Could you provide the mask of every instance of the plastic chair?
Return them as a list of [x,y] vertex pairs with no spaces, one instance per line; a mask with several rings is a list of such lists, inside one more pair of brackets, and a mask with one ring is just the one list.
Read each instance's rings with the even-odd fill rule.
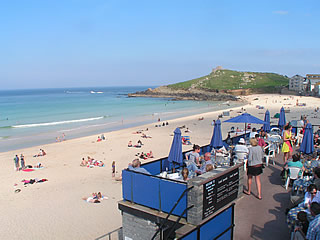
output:
[[275,164],[274,160],[275,156],[275,148],[276,148],[275,144],[271,144],[267,146],[263,149],[266,150],[268,149],[268,154],[265,155],[266,166],[268,166],[268,165],[271,158],[274,166]]
[[270,132],[280,132],[281,130],[280,129],[276,127],[272,127],[270,130]]
[[[299,178],[299,172],[300,174],[301,168],[295,167],[288,167],[289,171],[289,173],[288,177],[286,181],[285,188],[287,191],[290,182],[291,180],[295,180]],[[302,177],[302,173],[301,175],[300,177]]]
[[272,135],[270,138],[271,143],[272,143],[276,144],[276,148],[274,149],[276,149],[276,153],[278,154],[280,153],[280,149],[282,138],[280,135]]

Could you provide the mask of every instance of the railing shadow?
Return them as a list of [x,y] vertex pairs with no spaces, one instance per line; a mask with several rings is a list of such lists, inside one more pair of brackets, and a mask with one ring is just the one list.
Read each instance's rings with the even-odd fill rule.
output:
[[99,238],[95,238],[95,240],[120,240],[124,239],[122,237],[122,227],[119,228],[114,230],[110,232],[98,237]]
[[288,193],[278,193],[273,195],[273,197],[276,201],[280,203],[280,207],[273,208],[268,210],[270,214],[274,215],[275,219],[271,221],[266,222],[263,227],[263,228],[257,226],[253,224],[251,230],[251,235],[250,233],[251,238],[256,240],[275,239],[290,239],[290,234],[288,228],[286,224],[286,219],[285,210],[288,205]]

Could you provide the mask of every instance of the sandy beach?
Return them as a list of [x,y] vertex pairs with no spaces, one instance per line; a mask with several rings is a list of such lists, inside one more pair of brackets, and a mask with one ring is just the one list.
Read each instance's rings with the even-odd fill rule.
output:
[[[119,176],[121,172],[135,157],[137,153],[153,151],[154,158],[143,160],[145,162],[167,156],[170,150],[174,128],[185,125],[192,131],[186,134],[182,128],[182,135],[189,135],[193,144],[204,145],[210,142],[213,128],[210,123],[220,115],[222,111],[206,113],[170,120],[168,126],[160,127],[155,127],[155,123],[137,127],[104,133],[106,140],[101,142],[97,142],[97,135],[61,142],[1,153],[0,184],[1,191],[0,198],[0,239],[95,239],[121,226],[121,215],[116,202],[122,199],[122,183],[112,178],[111,167],[112,161],[116,162],[116,175]],[[249,113],[263,120],[265,112],[268,108],[271,117],[278,113],[282,106],[286,109],[290,109],[290,113],[286,113],[286,121],[299,120],[301,115],[307,115],[308,120],[313,124],[320,124],[320,114],[313,111],[320,103],[318,98],[266,94],[241,97],[247,104],[243,108]],[[37,165],[40,161],[44,168],[31,172],[15,171],[13,157],[22,153],[25,157],[26,165]],[[238,115],[242,107],[236,108],[230,109],[230,117],[222,117],[222,130],[224,139],[232,126],[244,129],[244,124],[223,123],[227,119]],[[80,167],[81,159],[88,156],[103,161],[106,166],[92,168]],[[98,204],[87,203],[82,198],[99,191],[109,198]],[[20,181],[34,178],[49,180],[45,182],[25,185]],[[140,139],[143,143],[142,148],[126,147],[130,140],[135,144]],[[153,138],[142,138],[140,134],[133,134],[133,132],[148,129],[145,133]],[[45,150],[48,155],[40,157],[32,157],[38,153],[40,148]],[[302,107],[296,106],[297,98],[300,103],[307,103]],[[183,146],[183,151],[191,149],[191,145]],[[271,118],[271,124],[277,124],[278,120]],[[263,106],[265,109],[257,109],[257,105]],[[22,190],[15,194],[16,189]],[[201,116],[204,120],[198,120]],[[255,126],[260,128],[261,124]]]

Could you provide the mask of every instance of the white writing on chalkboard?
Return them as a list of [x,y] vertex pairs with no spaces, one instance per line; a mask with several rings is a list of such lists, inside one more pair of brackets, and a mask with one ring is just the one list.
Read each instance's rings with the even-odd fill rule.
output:
[[214,179],[203,185],[203,219],[211,215],[216,211],[237,198],[238,191],[239,187],[239,169],[237,168],[219,177]]

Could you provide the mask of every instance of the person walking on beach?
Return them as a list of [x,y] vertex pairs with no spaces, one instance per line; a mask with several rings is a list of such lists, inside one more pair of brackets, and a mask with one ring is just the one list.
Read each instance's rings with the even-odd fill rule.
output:
[[23,170],[25,168],[25,164],[24,155],[22,154],[20,155],[21,169]]
[[115,162],[114,160],[112,163],[112,177],[115,177],[115,171],[116,173],[115,167],[116,169]]
[[293,149],[292,146],[293,146],[292,143],[293,139],[291,130],[292,128],[292,126],[288,124],[289,125],[285,125],[284,129],[283,138],[284,143],[283,141],[282,151],[284,154],[283,160],[285,165],[287,161],[290,157],[291,159]]
[[258,144],[257,140],[255,138],[251,138],[253,139],[250,139],[251,148],[249,148],[248,161],[248,166],[247,173],[248,177],[247,182],[247,191],[244,191],[245,194],[250,195],[251,193],[252,178],[255,177],[256,186],[257,188],[258,194],[257,198],[262,201],[260,173],[261,175],[263,172],[262,164],[262,160],[264,155],[264,153],[262,149]]
[[19,171],[19,158],[17,154],[14,159],[16,171]]

